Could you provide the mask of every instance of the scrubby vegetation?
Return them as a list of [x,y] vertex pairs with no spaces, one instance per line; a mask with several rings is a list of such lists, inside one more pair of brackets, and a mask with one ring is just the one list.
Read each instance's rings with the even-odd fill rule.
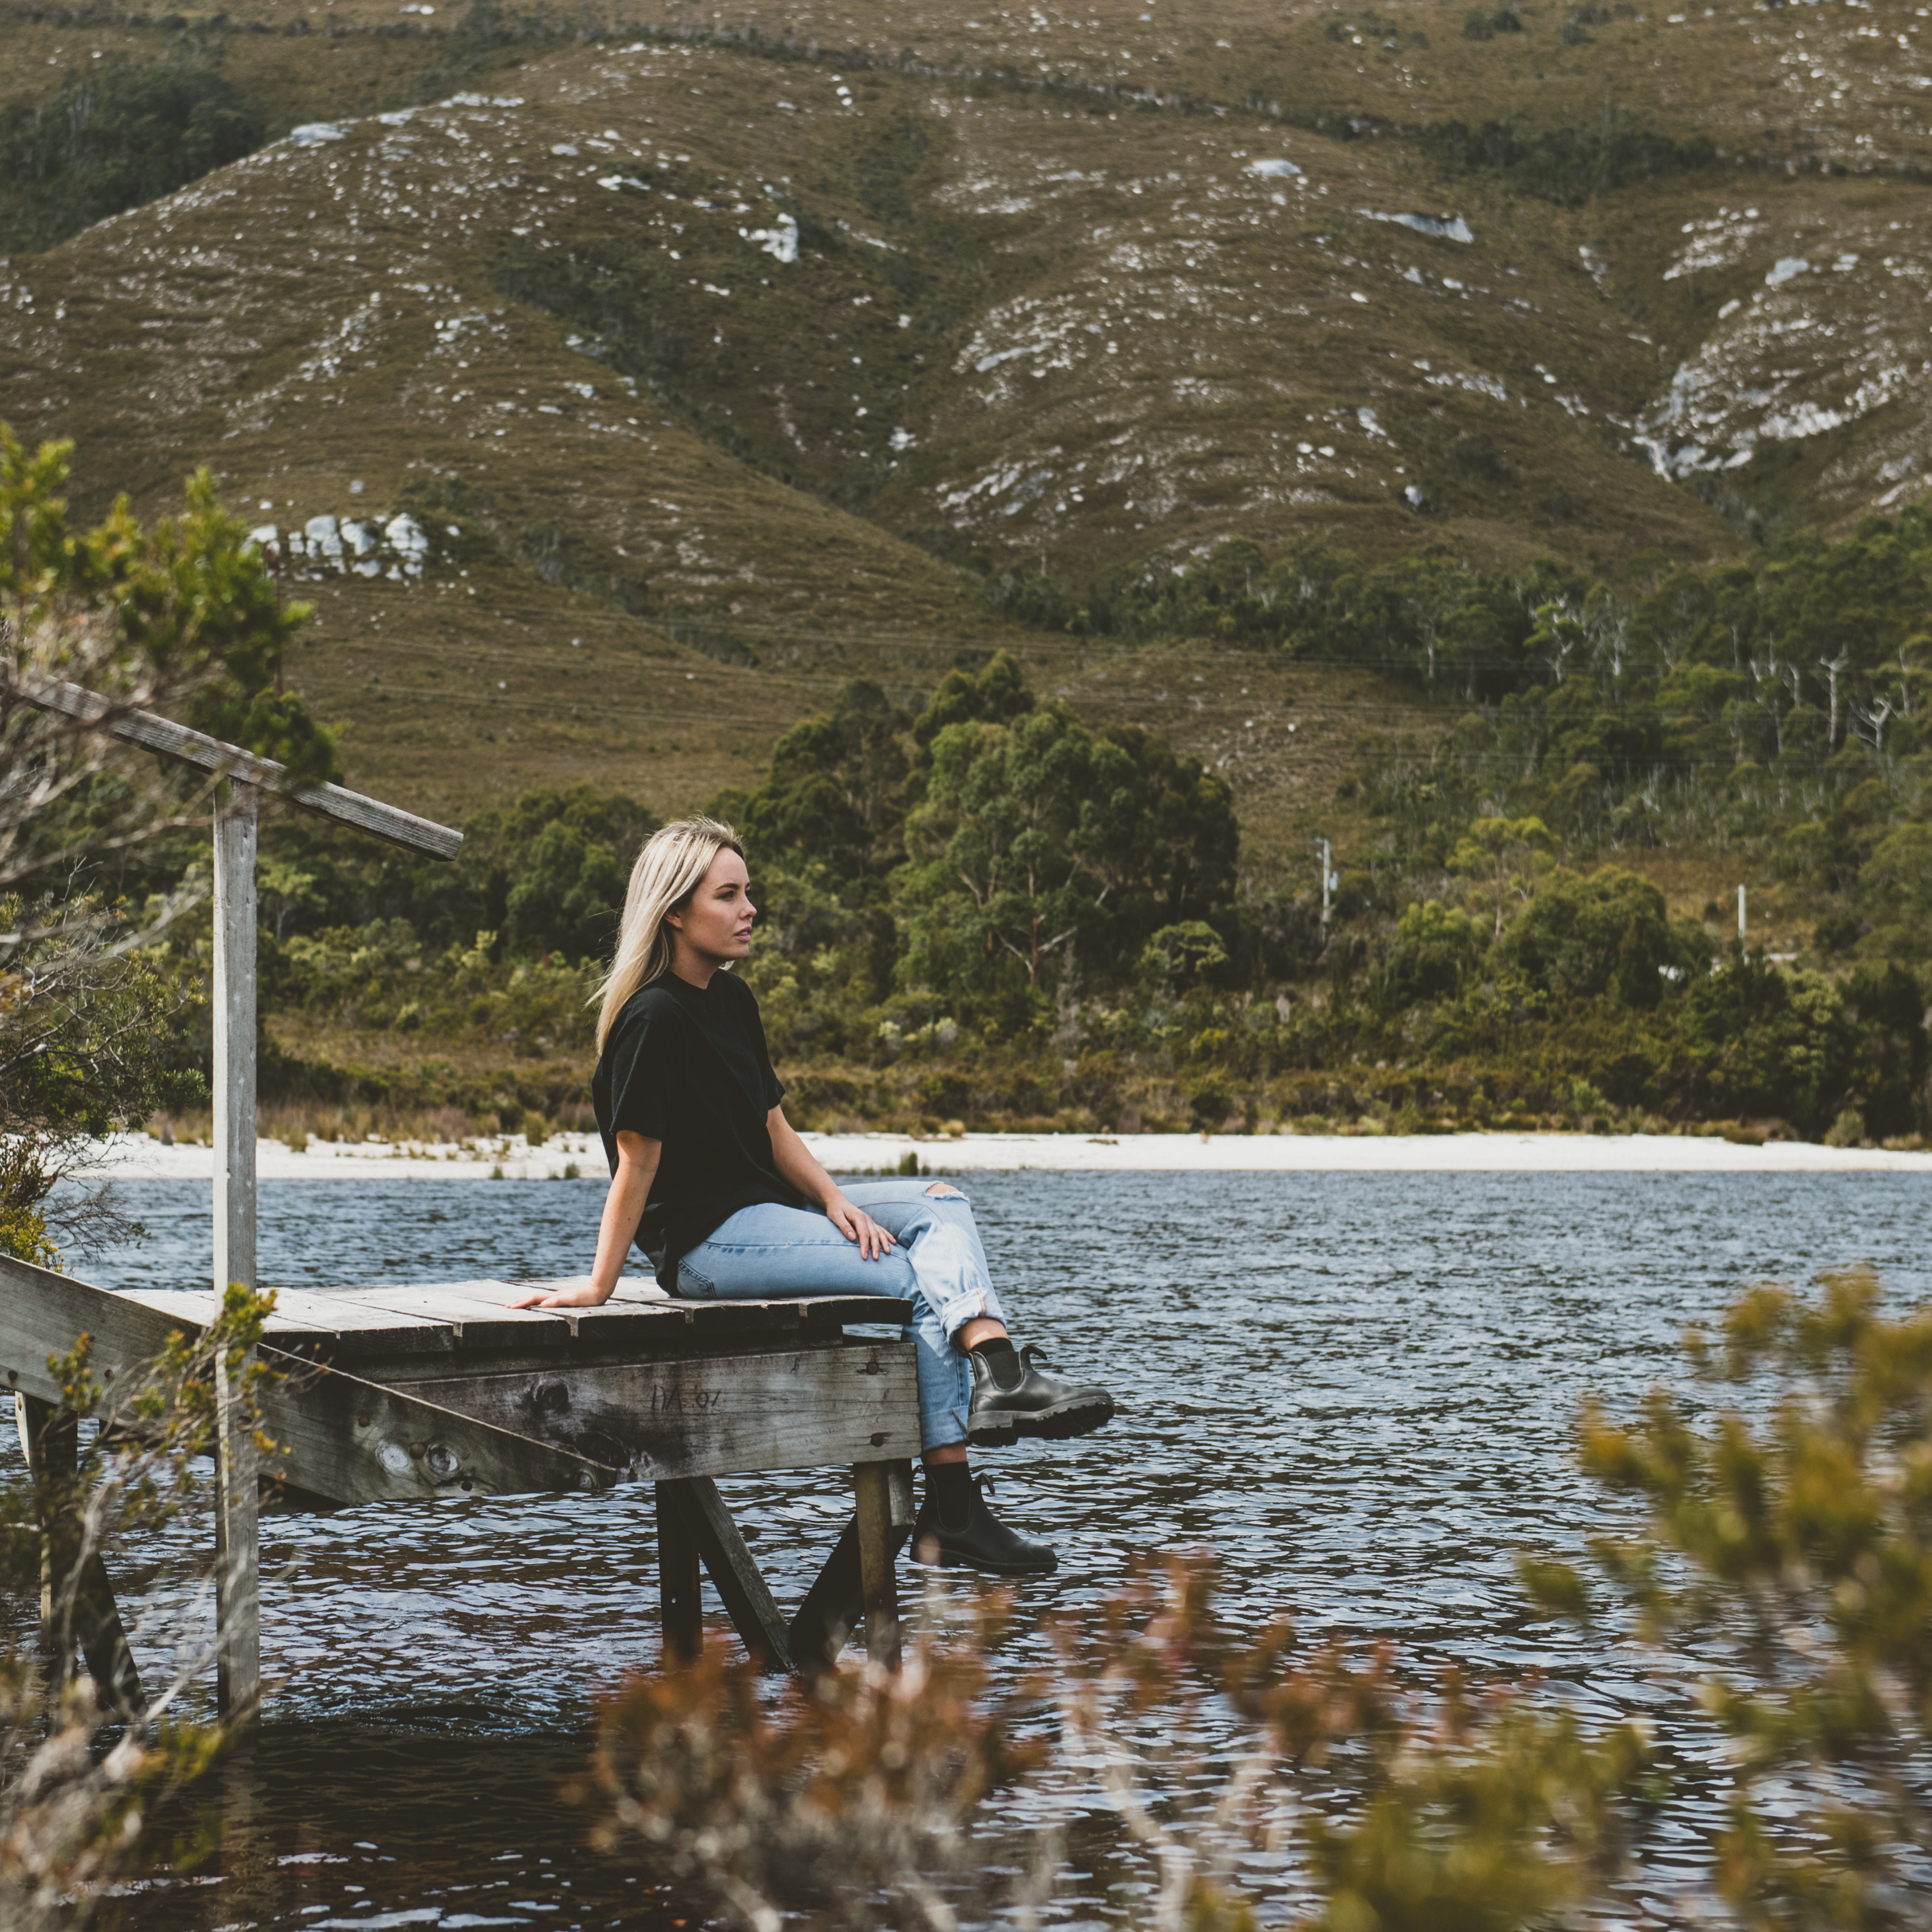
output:
[[[163,1861],[190,1868],[213,1847],[214,1820],[191,1810],[239,1730],[207,1714],[197,1689],[213,1654],[194,1619],[165,1613],[142,1622],[140,1665],[129,1659],[103,1564],[103,1554],[194,1514],[206,1504],[215,1435],[223,1424],[260,1432],[262,1395],[275,1376],[253,1357],[274,1299],[234,1284],[221,1298],[207,1328],[191,1340],[176,1331],[154,1360],[97,1370],[89,1336],[49,1364],[62,1393],[38,1418],[34,1467],[15,1464],[0,1484],[0,1576],[14,1603],[40,1600],[38,1642],[14,1628],[0,1646],[0,1921],[22,1932],[66,1932],[95,1924],[118,1924],[129,1880]],[[154,1650],[173,1654],[156,1676]]]
[[[750,841],[764,934],[748,969],[803,1124],[1070,1129],[1697,1125],[1861,1141],[1912,1138],[1932,1126],[1923,967],[1932,930],[1924,732],[1932,513],[1918,506],[1834,543],[1803,535],[1748,565],[1659,568],[1628,596],[1546,560],[1500,574],[1435,546],[1379,566],[1303,545],[1271,560],[1244,542],[1125,580],[1105,607],[1119,641],[1208,632],[1227,650],[1370,666],[1437,706],[1434,739],[1364,743],[1336,802],[1358,826],[1324,895],[1244,874],[1234,791],[1222,775],[1136,725],[1090,724],[1002,654],[947,674],[915,711],[864,679],[778,740],[761,784],[714,800]],[[634,850],[655,821],[644,803],[580,784],[472,818],[460,862],[444,868],[292,820],[268,826],[261,872],[267,1097],[288,1106],[366,1109],[370,1127],[437,1112],[452,1137],[586,1126],[589,1008]],[[40,1254],[57,1139],[192,1097],[206,947],[199,800],[70,746],[20,741],[16,761],[40,788],[5,826],[20,929],[7,943],[41,995],[9,1010],[22,1046],[12,1110],[49,1151],[4,1191],[18,1251]],[[124,512],[74,535],[58,500],[64,454],[1,442],[8,613],[23,672],[56,663],[134,704],[170,696],[196,723],[327,776],[336,740],[280,683],[286,645],[302,621],[200,480],[182,518],[143,532]],[[1722,941],[1726,905],[1672,904],[1652,871],[1673,853],[1748,866],[1810,909],[1810,940],[1782,955]],[[77,1082],[35,1046],[63,980],[88,970],[88,1024],[62,1036],[120,1072]]]
[[[223,808],[212,778],[178,770],[119,740],[112,728],[132,712],[169,711],[321,780],[334,774],[334,739],[280,683],[285,647],[307,610],[287,607],[239,524],[221,512],[205,472],[190,482],[183,514],[142,527],[122,502],[92,530],[71,527],[62,496],[68,451],[57,443],[29,453],[0,425],[0,655],[10,689],[0,734],[0,1252],[42,1264],[85,1245],[114,1224],[101,1199],[58,1184],[88,1161],[91,1137],[201,1096],[200,966],[174,923],[206,898],[206,865],[178,866],[176,839]],[[22,698],[65,682],[94,694],[100,715],[82,718]]]
[[[1344,790],[1370,831],[1339,859],[1333,903],[1243,877],[1233,796],[1222,776],[1136,727],[1089,728],[1063,704],[1038,698],[1009,657],[949,674],[916,713],[862,680],[778,742],[763,784],[714,801],[748,838],[764,924],[748,974],[804,1122],[1074,1129],[1699,1125],[1862,1141],[1917,1136],[1928,1130],[1926,803],[1921,733],[1932,648],[1922,607],[1932,518],[1916,508],[1836,544],[1797,538],[1755,566],[1664,572],[1630,599],[1545,563],[1504,577],[1432,549],[1380,567],[1304,550],[1270,564],[1234,545],[1140,595],[1150,626],[1226,626],[1257,650],[1368,661],[1452,704],[1456,721],[1433,746],[1366,746]],[[436,869],[290,826],[276,831],[264,878],[272,1006],[278,1011],[289,1095],[464,1111],[480,1124],[542,1118],[580,1125],[590,994],[646,813],[590,790],[538,795],[475,821],[460,866]],[[1779,879],[1811,910],[1811,943],[1788,958],[1728,940],[1729,904],[1675,908],[1645,867],[1671,850],[1718,854]]]
[[156,199],[254,151],[266,134],[260,113],[221,72],[220,60],[182,46],[166,60],[149,67],[119,56],[68,75],[52,98],[14,101],[0,118],[0,245],[22,252],[45,248],[91,223]]

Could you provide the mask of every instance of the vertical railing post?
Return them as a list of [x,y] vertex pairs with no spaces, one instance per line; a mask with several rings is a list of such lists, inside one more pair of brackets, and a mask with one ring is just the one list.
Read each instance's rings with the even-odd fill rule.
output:
[[[256,1286],[256,869],[258,818],[254,788],[237,784],[215,824],[213,989],[214,1288],[218,1304],[230,1283]],[[244,1714],[255,1706],[260,1693],[259,1567],[257,1475],[253,1438],[242,1412],[238,1390],[225,1359],[218,1365],[217,1513],[218,1705],[223,1715]]]

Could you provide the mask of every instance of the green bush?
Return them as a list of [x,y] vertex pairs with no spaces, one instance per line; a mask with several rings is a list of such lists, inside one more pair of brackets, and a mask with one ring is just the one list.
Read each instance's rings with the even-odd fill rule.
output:
[[1691,986],[1685,1001],[1685,1036],[1699,1060],[1712,1111],[1720,1114],[1774,1115],[1816,1131],[1834,1119],[1847,1093],[1856,1059],[1857,1035],[1839,987],[1814,972],[1784,972],[1754,956],[1735,957],[1718,971]]
[[1161,928],[1150,938],[1140,956],[1138,970],[1144,982],[1162,991],[1184,992],[1197,986],[1228,963],[1228,954],[1217,932],[1204,921],[1195,920]]
[[1484,934],[1467,914],[1432,900],[1406,908],[1399,920],[1384,964],[1381,993],[1384,1006],[1396,1010],[1454,995],[1484,950]]
[[266,138],[266,128],[255,106],[220,73],[218,62],[184,46],[166,61],[148,65],[116,54],[70,71],[51,98],[16,100],[0,114],[0,254],[41,250],[96,221],[170,193],[256,150]]
[[1538,991],[1559,1000],[1586,1000],[1610,993],[1628,1006],[1654,1007],[1663,995],[1666,969],[1680,976],[1693,966],[1702,934],[1672,930],[1663,894],[1649,880],[1611,867],[1583,878],[1560,870],[1552,875],[1506,932],[1498,950],[1499,958]]

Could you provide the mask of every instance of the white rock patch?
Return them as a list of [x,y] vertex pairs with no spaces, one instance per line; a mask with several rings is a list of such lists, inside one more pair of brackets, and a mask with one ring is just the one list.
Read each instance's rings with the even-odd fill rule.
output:
[[[1923,265],[1896,254],[1861,269],[1867,251],[1845,247],[1835,254],[1828,298],[1809,256],[1779,257],[1750,299],[1725,303],[1712,335],[1675,371],[1666,392],[1639,412],[1635,427],[1658,472],[1673,479],[1748,464],[1760,442],[1798,441],[1844,428],[1909,392],[1924,370],[1921,332],[1899,315],[1886,284]],[[1888,480],[1874,470],[1874,486]]]
[[789,214],[780,214],[771,228],[755,230],[740,229],[740,236],[784,265],[795,263],[799,256],[799,228],[796,219]]
[[1466,244],[1472,244],[1475,238],[1464,218],[1460,215],[1428,216],[1410,212],[1387,212],[1363,208],[1357,212],[1370,220],[1402,226],[1414,232]]
[[1750,238],[1763,231],[1757,220],[1759,212],[1755,207],[1736,212],[1721,206],[1715,217],[1684,224],[1681,232],[1693,238],[1665,272],[1663,278],[1666,282],[1692,274],[1719,269],[1730,266],[1742,257]]
[[329,574],[355,573],[369,578],[384,574],[398,580],[422,578],[429,551],[429,540],[421,526],[406,512],[399,512],[384,521],[376,518],[338,519],[326,514],[311,518],[300,528],[283,532],[273,524],[262,524],[248,532],[248,542],[259,550],[281,549],[286,560],[299,566],[294,573],[299,578],[313,579]]

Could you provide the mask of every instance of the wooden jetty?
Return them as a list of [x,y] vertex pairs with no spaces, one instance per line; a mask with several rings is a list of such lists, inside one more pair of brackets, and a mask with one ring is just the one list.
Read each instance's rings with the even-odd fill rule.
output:
[[[700,1564],[752,1655],[772,1670],[823,1668],[862,1629],[871,1656],[891,1660],[898,1642],[895,1563],[912,1523],[911,1460],[920,1444],[915,1362],[909,1342],[849,1335],[848,1325],[904,1324],[910,1304],[865,1296],[706,1302],[672,1300],[653,1286],[628,1281],[601,1307],[512,1310],[504,1302],[526,1282],[486,1280],[280,1292],[260,1344],[261,1360],[277,1374],[263,1397],[263,1427],[278,1449],[262,1463],[254,1498],[223,1497],[230,1548],[242,1542],[231,1519],[249,1501],[272,1512],[406,1504],[451,1498],[612,1491],[611,1508],[653,1485],[664,1644],[673,1661],[699,1652]],[[196,1334],[214,1318],[212,1291],[106,1290],[0,1257],[0,1372],[15,1396],[24,1444],[38,1468],[74,1450],[53,1438],[59,1391],[48,1360],[88,1334],[96,1374],[121,1377],[159,1354],[172,1331]],[[848,1466],[854,1513],[803,1600],[789,1618],[782,1614],[716,1484],[721,1474]],[[82,1587],[76,1634],[105,1702],[132,1708],[139,1680],[104,1568],[96,1563]],[[218,1644],[260,1648],[259,1596],[254,1572],[218,1594]],[[49,1525],[50,1546],[70,1540]]]
[[[280,1451],[263,1468],[224,1366],[218,1372],[216,1486],[217,1702],[224,1713],[245,1714],[260,1702],[259,1515],[262,1507],[310,1509],[654,1484],[665,1648],[675,1658],[698,1651],[700,1562],[752,1653],[772,1668],[810,1670],[832,1660],[861,1623],[873,1658],[897,1656],[895,1560],[912,1524],[910,1461],[919,1446],[914,1350],[909,1342],[850,1336],[848,1325],[908,1323],[910,1304],[873,1297],[686,1303],[636,1282],[598,1308],[512,1310],[504,1305],[521,1282],[470,1281],[280,1293],[260,1346],[263,1362],[280,1373],[266,1400],[265,1428]],[[76,1452],[47,1363],[91,1334],[97,1370],[129,1368],[157,1356],[172,1332],[205,1329],[226,1285],[256,1286],[256,860],[259,813],[265,796],[440,860],[458,856],[460,833],[338,786],[302,784],[273,762],[152,715],[120,710],[76,686],[14,684],[14,694],[220,777],[227,794],[214,820],[213,1000],[214,1264],[211,1291],[111,1291],[0,1257],[0,1358],[31,1465],[57,1474]],[[795,1615],[783,1618],[715,1485],[720,1474],[845,1465],[851,1469],[855,1514]],[[98,1557],[81,1583],[77,1636],[105,1701],[134,1708],[138,1678]],[[50,1564],[65,1543],[61,1525],[45,1526]]]

